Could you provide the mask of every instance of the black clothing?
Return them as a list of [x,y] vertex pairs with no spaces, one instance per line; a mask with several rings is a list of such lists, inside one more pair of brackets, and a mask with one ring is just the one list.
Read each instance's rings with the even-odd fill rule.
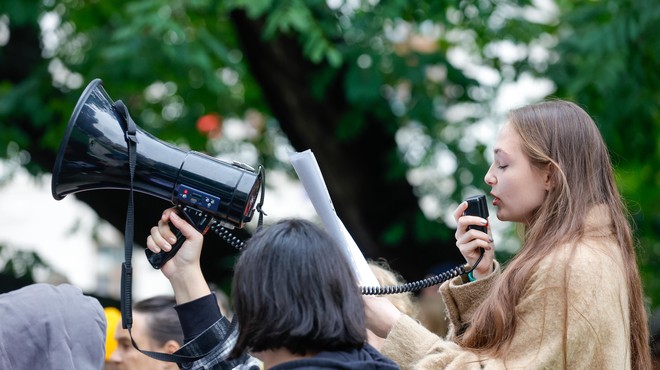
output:
[[[179,365],[184,369],[225,370],[229,369],[244,370],[259,369],[258,360],[246,354],[235,360],[227,360],[228,355],[235,345],[238,334],[238,325],[234,325],[230,330],[230,322],[222,316],[213,294],[176,306],[187,344],[177,352],[189,355],[200,355],[209,351],[195,346],[191,346],[189,340],[200,340],[207,344],[210,340],[216,344],[212,351],[201,359],[194,362]],[[399,366],[379,352],[369,344],[365,344],[362,348],[348,351],[327,351],[319,353],[316,356],[288,362],[272,367],[271,370],[327,370],[331,369],[342,370],[398,370]]]

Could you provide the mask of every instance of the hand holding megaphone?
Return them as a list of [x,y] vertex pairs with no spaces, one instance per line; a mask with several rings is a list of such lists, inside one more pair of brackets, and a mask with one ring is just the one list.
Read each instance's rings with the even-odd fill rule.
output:
[[[176,254],[186,240],[186,235],[181,231],[169,220],[168,224],[170,231],[174,235],[166,238],[174,243],[171,246],[163,245],[167,248],[161,248],[160,252],[145,248],[145,253],[150,264],[155,268],[160,268],[170,259]],[[209,214],[200,210],[187,206],[178,205],[168,210],[167,214],[175,217],[184,219],[189,225],[194,227],[199,232],[203,235],[207,232],[213,219]]]
[[[183,218],[176,206],[164,211],[157,225],[152,228],[146,244],[147,250],[156,256],[169,253],[170,257],[161,267],[162,273],[170,282],[174,290],[176,298],[179,304],[210,294],[210,291],[201,271],[200,262],[203,239],[203,235],[192,225]],[[178,253],[172,253],[175,244],[179,244]],[[176,227],[176,233],[171,227]]]

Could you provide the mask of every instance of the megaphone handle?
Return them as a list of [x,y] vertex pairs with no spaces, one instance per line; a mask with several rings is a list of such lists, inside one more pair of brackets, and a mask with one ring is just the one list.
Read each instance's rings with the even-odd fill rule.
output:
[[[149,262],[154,269],[159,269],[170,259],[177,253],[186,239],[180,231],[171,222],[167,222],[171,230],[175,235],[177,240],[172,246],[171,250],[167,252],[163,251],[155,253],[148,249],[145,249],[145,253]],[[208,230],[208,226],[214,218],[203,212],[187,206],[178,206],[176,209],[177,214],[184,218],[189,223],[195,227],[199,232],[204,233]]]

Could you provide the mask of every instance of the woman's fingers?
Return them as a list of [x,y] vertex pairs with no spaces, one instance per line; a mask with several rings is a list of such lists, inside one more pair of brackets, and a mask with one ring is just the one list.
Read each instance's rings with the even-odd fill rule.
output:
[[463,215],[468,206],[467,202],[465,201],[464,201],[457,207],[453,215],[457,223],[459,222],[459,220]]
[[150,229],[150,234],[147,239],[147,247],[156,253],[160,252],[161,250],[168,251],[171,249],[171,244],[166,240],[161,231],[160,227],[155,226]]
[[181,233],[185,238],[190,240],[194,240],[198,238],[201,238],[201,234],[195,229],[195,227],[190,224],[184,219],[175,212],[170,212],[169,216],[172,223]]
[[488,250],[492,248],[491,244],[492,240],[489,234],[484,233],[478,230],[469,230],[468,232],[460,233],[456,232],[456,244],[460,249],[462,244],[463,245],[474,243],[478,244],[475,246]]
[[147,238],[147,248],[156,253],[163,251],[171,251],[171,245],[176,242],[176,237],[169,226],[170,217],[174,214],[174,208],[169,208],[163,212],[157,226],[152,227],[150,230],[150,234]]

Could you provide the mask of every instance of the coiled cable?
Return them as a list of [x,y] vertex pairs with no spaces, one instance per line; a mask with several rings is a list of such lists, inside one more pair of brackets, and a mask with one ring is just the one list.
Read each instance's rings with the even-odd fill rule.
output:
[[435,285],[439,284],[458,276],[472,272],[480,262],[485,252],[483,248],[481,248],[481,254],[473,266],[468,270],[466,270],[466,265],[460,265],[437,275],[424,279],[400,285],[392,286],[362,286],[360,287],[362,295],[386,295],[397,294],[416,291]]

